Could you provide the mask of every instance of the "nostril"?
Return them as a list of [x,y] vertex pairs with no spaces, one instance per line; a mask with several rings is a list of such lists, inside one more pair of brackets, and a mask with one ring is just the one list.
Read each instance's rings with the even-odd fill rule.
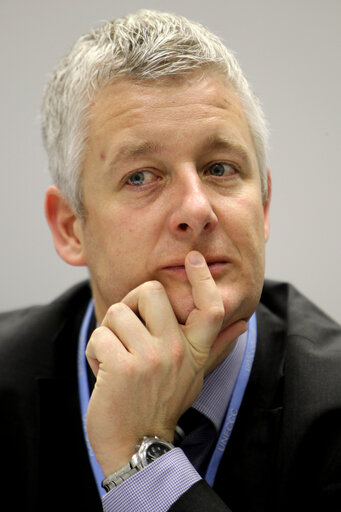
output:
[[179,226],[180,230],[185,231],[187,230],[188,225],[185,223],[180,223]]

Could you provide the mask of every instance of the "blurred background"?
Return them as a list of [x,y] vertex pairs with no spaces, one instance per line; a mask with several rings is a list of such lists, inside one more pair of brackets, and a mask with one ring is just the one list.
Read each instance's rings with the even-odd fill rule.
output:
[[340,86],[341,78],[341,0],[213,0],[202,2],[179,0],[127,0],[120,2],[105,0],[0,0],[1,102],[0,129],[1,159],[0,189],[1,193],[1,219],[0,223],[1,253],[0,280],[1,286],[0,309],[5,310],[50,300],[69,286],[87,276],[86,269],[70,267],[60,260],[55,252],[43,212],[44,192],[50,181],[40,135],[39,114],[43,88],[55,64],[68,51],[79,36],[106,20],[145,8],[172,12],[202,23],[222,38],[225,44],[234,51],[255,92],[260,98],[269,121],[271,133],[270,164],[273,178],[272,221],[270,239],[267,246],[267,277],[292,282],[332,317],[341,323],[341,252],[340,231],[341,209],[341,159],[340,152],[341,118]]

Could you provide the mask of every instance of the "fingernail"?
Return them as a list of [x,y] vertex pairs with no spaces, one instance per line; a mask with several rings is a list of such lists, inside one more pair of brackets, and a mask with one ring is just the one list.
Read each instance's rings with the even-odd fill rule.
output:
[[200,266],[204,264],[204,257],[198,252],[191,252],[189,256],[189,260],[192,266]]

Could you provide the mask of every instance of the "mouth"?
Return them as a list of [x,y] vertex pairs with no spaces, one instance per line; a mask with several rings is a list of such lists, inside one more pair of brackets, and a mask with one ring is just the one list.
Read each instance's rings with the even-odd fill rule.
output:
[[[227,260],[219,259],[211,259],[206,261],[209,269],[213,278],[218,277],[226,268],[229,262]],[[162,268],[162,270],[173,275],[174,277],[176,276],[187,279],[186,271],[184,265],[179,263],[168,265]]]

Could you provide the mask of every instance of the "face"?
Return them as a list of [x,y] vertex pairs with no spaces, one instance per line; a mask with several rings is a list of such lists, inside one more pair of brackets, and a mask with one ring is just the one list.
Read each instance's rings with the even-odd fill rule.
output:
[[204,256],[222,296],[226,312],[225,325],[240,318],[248,318],[256,308],[262,287],[264,274],[264,247],[268,229],[268,205],[263,205],[259,172],[254,146],[238,97],[220,76],[210,75],[200,80],[196,77],[175,82],[139,84],[121,80],[107,86],[99,92],[92,105],[87,150],[84,161],[82,178],[85,218],[79,221],[84,256],[90,272],[97,317],[100,322],[110,305],[121,300],[130,290],[149,280],[158,280],[164,285],[178,320],[183,324],[193,306],[190,286],[184,270],[184,258],[191,249],[199,250]]

